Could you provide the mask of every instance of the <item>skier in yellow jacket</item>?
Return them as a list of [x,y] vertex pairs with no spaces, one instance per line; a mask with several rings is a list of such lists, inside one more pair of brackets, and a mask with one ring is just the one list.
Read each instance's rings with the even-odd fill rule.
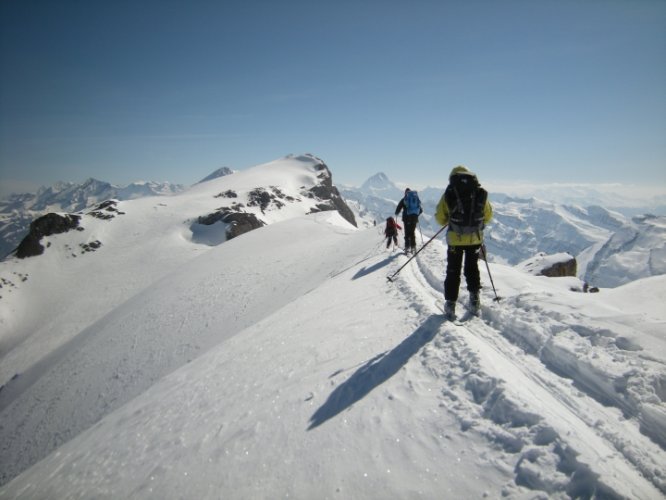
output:
[[478,261],[483,239],[483,229],[492,217],[492,207],[487,198],[487,192],[480,186],[476,175],[463,166],[456,166],[450,173],[448,187],[438,203],[435,215],[436,221],[442,226],[448,225],[446,240],[448,245],[446,277],[444,282],[445,314],[451,319],[455,318],[455,307],[458,297],[464,258],[464,273],[470,297],[470,311],[474,314],[478,314],[480,307],[480,275],[478,267]]

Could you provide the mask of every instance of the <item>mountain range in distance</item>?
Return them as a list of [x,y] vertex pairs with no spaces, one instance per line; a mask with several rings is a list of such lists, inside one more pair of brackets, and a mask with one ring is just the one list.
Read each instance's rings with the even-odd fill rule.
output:
[[[564,252],[576,257],[579,276],[595,286],[614,287],[642,277],[666,273],[663,255],[666,236],[662,211],[666,212],[659,199],[647,200],[642,208],[639,201],[589,188],[568,188],[561,186],[549,192],[542,188],[539,197],[516,197],[490,191],[490,198],[494,208],[494,219],[486,230],[486,242],[489,260],[516,265],[541,253],[552,254]],[[137,182],[124,187],[93,179],[80,183],[61,183],[41,188],[35,193],[15,194],[0,202],[0,256],[6,256],[16,249],[29,230],[30,223],[40,216],[50,212],[78,213],[111,198],[120,201],[152,196],[170,196],[186,191],[186,186],[164,182]],[[368,178],[360,187],[340,186],[340,193],[353,213],[360,228],[382,223],[393,213],[405,190],[381,172]],[[425,209],[419,225],[423,241],[440,229],[432,215],[445,188],[428,187],[418,191]],[[200,183],[235,173],[230,167],[222,167],[204,178]],[[614,201],[616,206],[603,205]]]
[[[567,200],[576,204],[563,204],[536,198],[521,198],[490,192],[494,215],[485,232],[485,242],[490,261],[516,265],[541,253],[552,254],[567,253],[576,258],[579,277],[596,286],[613,287],[644,277],[666,273],[666,216],[650,214],[630,216],[632,212],[641,212],[640,207],[619,196],[610,197],[624,204],[625,213],[596,204],[610,198],[605,193],[588,190],[571,192]],[[397,204],[404,192],[382,172],[368,179],[360,188],[343,187],[339,190],[356,215],[359,225],[383,224],[386,218],[393,215]],[[419,191],[424,211],[418,224],[424,239],[440,229],[433,216],[444,189],[429,187]]]

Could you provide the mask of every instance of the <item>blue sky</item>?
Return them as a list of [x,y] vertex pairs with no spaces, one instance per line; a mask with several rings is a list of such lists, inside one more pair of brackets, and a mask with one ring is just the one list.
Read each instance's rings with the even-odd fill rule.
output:
[[485,179],[504,182],[639,183],[666,187],[666,2],[662,0],[492,0],[385,0],[285,1],[269,0],[1,0],[0,15],[0,191],[93,177],[122,185],[139,179],[194,183],[222,165],[240,169],[291,154],[312,153],[323,159],[333,171],[335,183],[359,185],[369,176],[383,170],[392,180],[417,185],[444,185],[451,167],[464,163]]

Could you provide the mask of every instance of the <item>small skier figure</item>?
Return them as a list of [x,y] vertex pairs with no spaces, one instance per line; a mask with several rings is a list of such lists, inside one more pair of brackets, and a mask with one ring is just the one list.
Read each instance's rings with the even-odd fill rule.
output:
[[386,227],[384,233],[387,239],[387,244],[386,246],[387,250],[390,246],[392,241],[395,246],[398,246],[398,241],[397,237],[398,235],[398,230],[402,229],[400,225],[397,223],[393,217],[388,217],[386,221]]
[[418,222],[419,215],[423,212],[420,200],[416,191],[406,188],[404,198],[400,200],[395,210],[395,217],[402,211],[402,217],[405,228],[405,253],[407,254],[416,252],[416,241],[415,232]]

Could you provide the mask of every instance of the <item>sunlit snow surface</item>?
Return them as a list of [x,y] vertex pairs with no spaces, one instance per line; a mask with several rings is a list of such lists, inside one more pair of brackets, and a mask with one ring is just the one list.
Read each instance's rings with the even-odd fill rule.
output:
[[[653,277],[594,294],[581,293],[578,279],[536,277],[505,265],[491,264],[492,277],[501,301],[496,302],[485,265],[481,262],[483,315],[459,324],[445,322],[440,311],[446,248],[436,239],[401,271],[392,284],[385,279],[407,261],[405,255],[384,249],[380,227],[357,231],[335,213],[289,214],[267,226],[215,247],[193,244],[182,221],[202,210],[186,209],[202,202],[199,194],[189,192],[169,200],[128,202],[122,237],[109,234],[101,250],[71,260],[57,251],[72,234],[60,235],[42,258],[1,269],[17,282],[10,294],[3,287],[3,326],[12,325],[13,338],[2,337],[0,412],[0,470],[5,479],[25,471],[0,488],[0,498],[530,498],[540,497],[661,498],[666,494],[666,422],[665,277]],[[282,176],[307,175],[312,164],[294,159]],[[468,298],[462,282],[460,313]],[[216,180],[219,188],[237,174]],[[24,283],[14,273],[30,275]],[[165,210],[169,217],[152,217]]]

